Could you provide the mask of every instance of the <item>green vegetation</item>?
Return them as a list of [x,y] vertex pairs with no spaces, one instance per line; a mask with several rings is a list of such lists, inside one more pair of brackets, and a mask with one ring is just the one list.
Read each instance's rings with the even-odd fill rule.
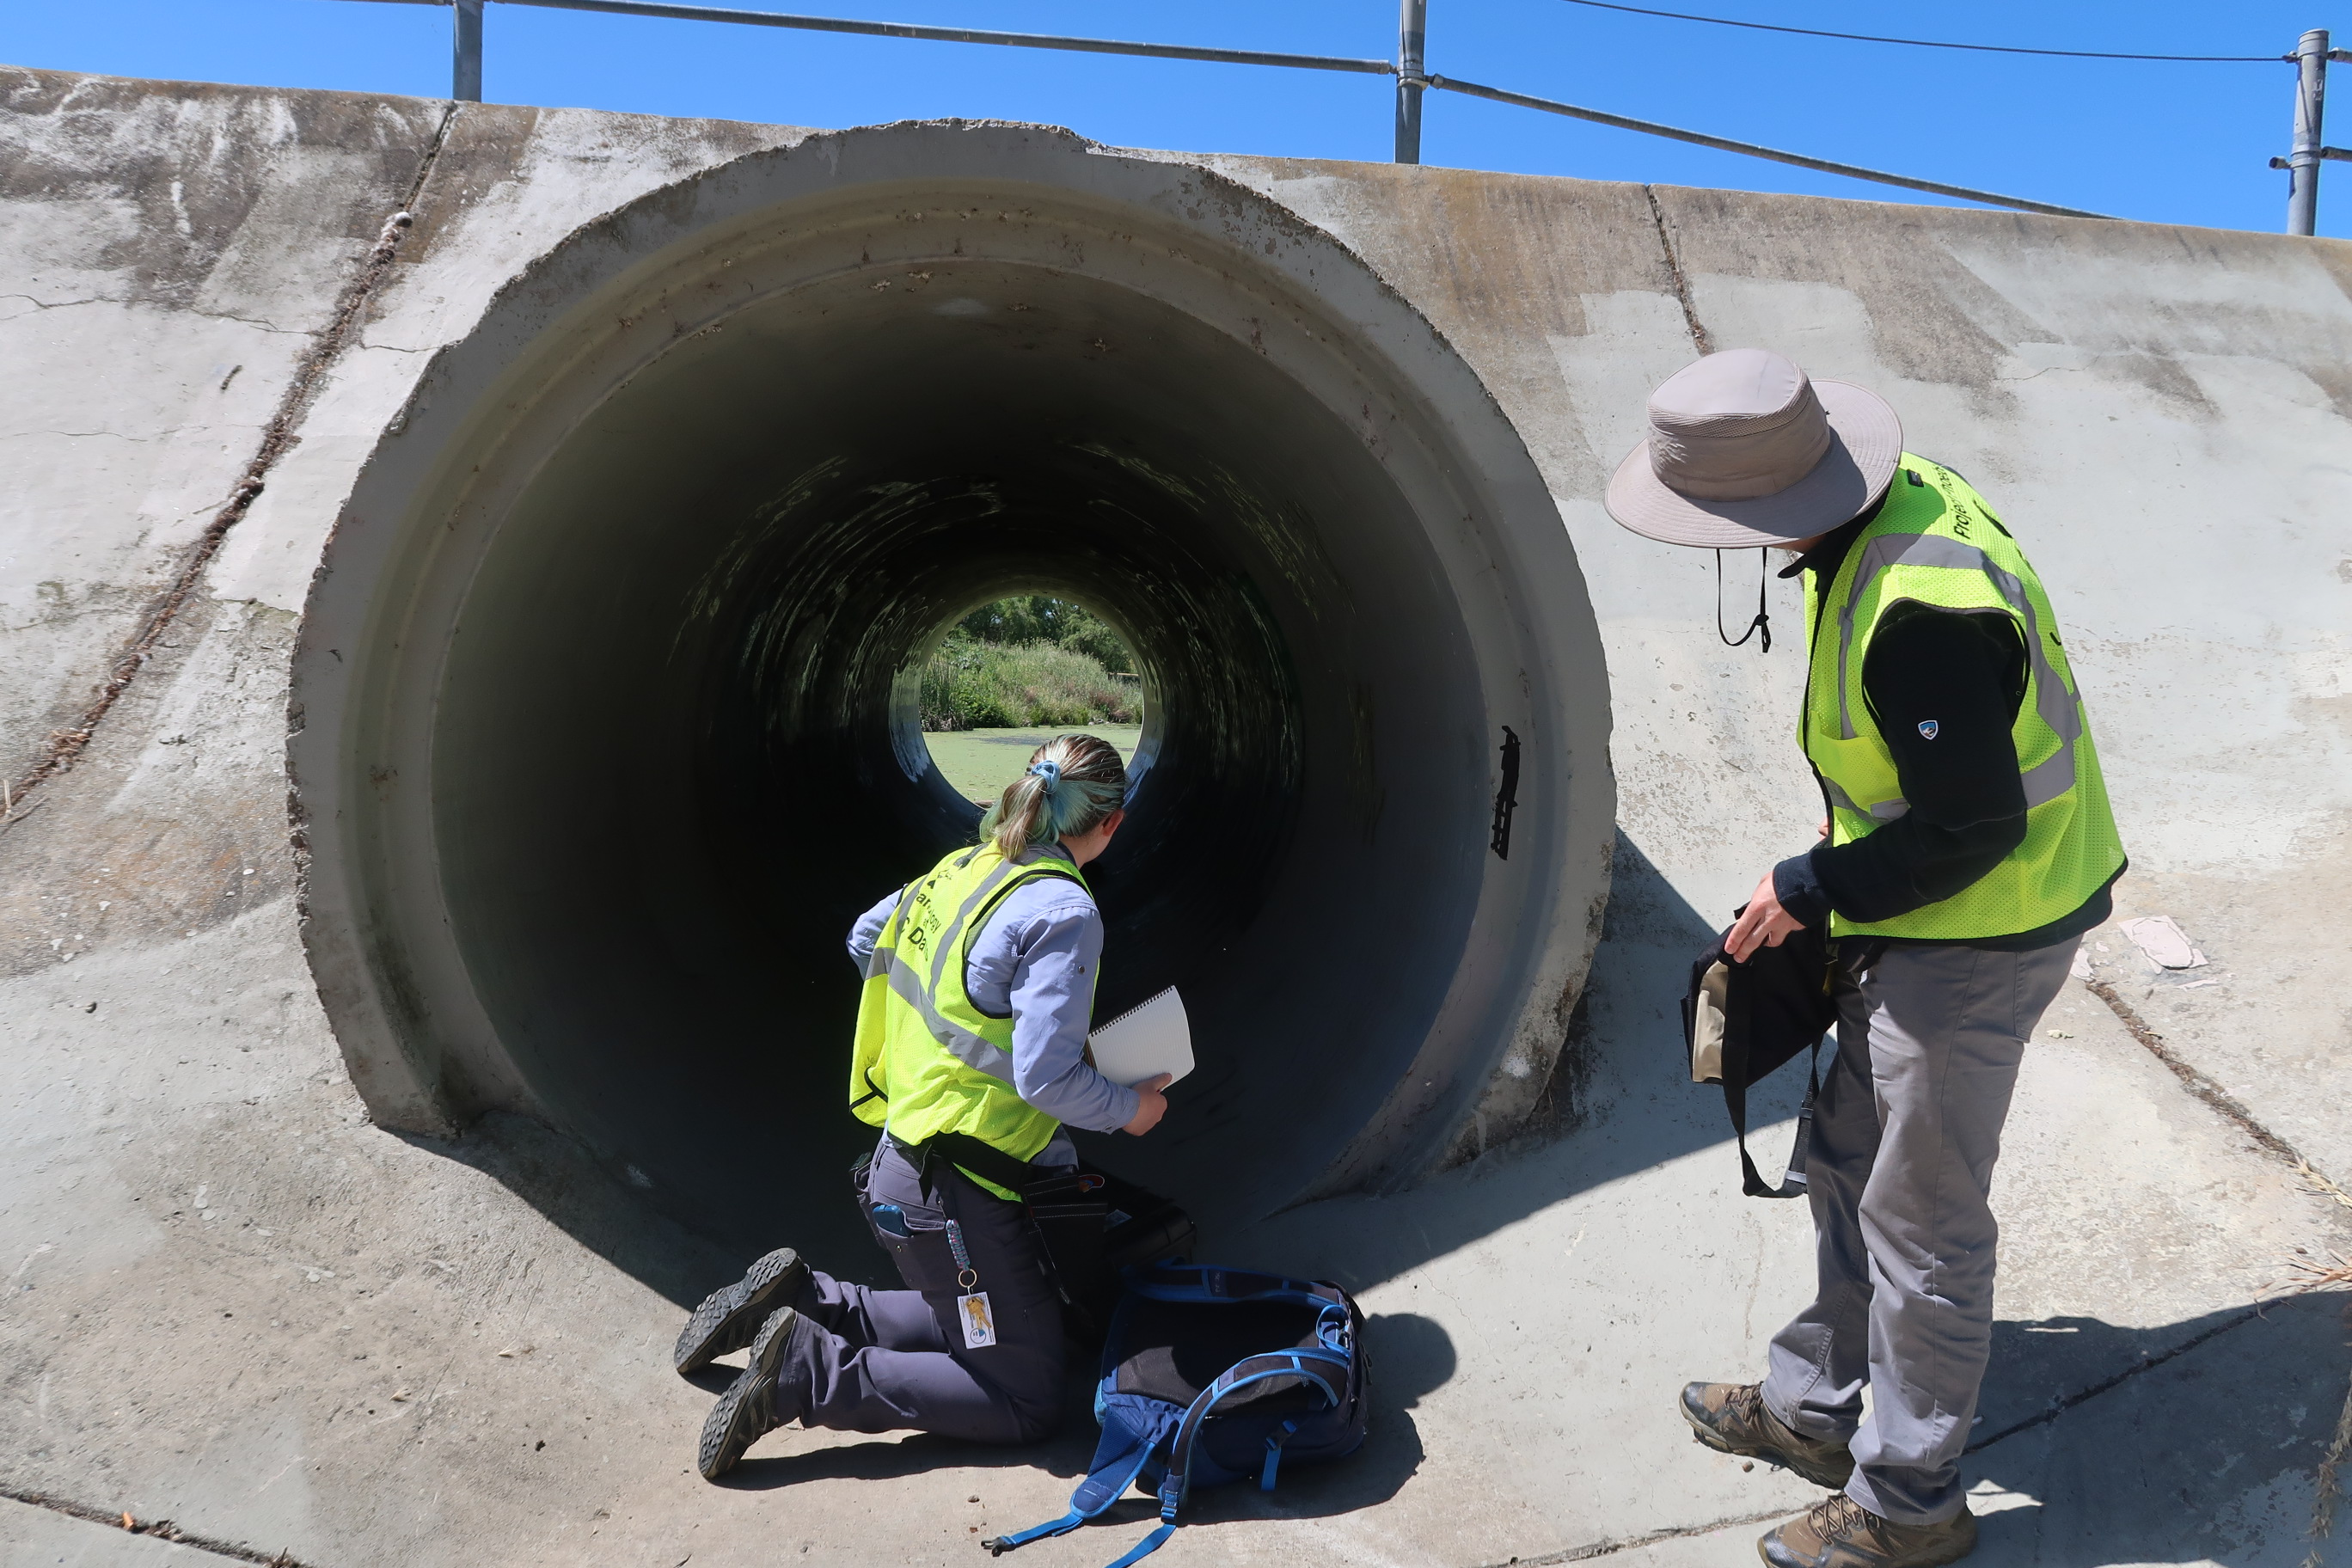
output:
[[[950,732],[933,732],[926,736],[926,745],[935,764],[956,792],[983,805],[994,801],[1007,784],[1020,776],[1034,751],[1058,731],[1049,728],[1011,730],[989,728]],[[1131,764],[1140,740],[1140,727],[1088,722],[1085,731],[1107,741],[1119,751],[1122,761]]]
[[953,627],[922,670],[920,723],[927,731],[1138,723],[1142,694],[1129,649],[1112,627],[1076,604],[1040,595],[997,601],[972,612]]

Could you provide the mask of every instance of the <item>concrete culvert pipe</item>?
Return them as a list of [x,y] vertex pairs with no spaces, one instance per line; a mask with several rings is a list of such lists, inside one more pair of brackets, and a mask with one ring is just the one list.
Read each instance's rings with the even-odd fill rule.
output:
[[[1404,1180],[1524,1113],[1548,1073],[1591,949],[1613,816],[1601,647],[1570,546],[1534,464],[1474,375],[1420,316],[1326,235],[1198,165],[1103,152],[1065,133],[1002,125],[907,125],[814,138],[681,183],[582,230],[504,289],[472,335],[442,353],[363,468],[318,576],[297,661],[293,752],[312,961],[355,1079],[381,1122],[435,1131],[507,1107],[564,1127],[666,1208],[746,1244],[777,1235],[781,1203],[829,1224],[866,1130],[845,1111],[846,1043],[856,992],[842,939],[855,912],[971,835],[978,813],[929,765],[907,674],[960,614],[1011,592],[1050,592],[1089,605],[1130,638],[1150,694],[1131,826],[1093,879],[1111,925],[1097,1016],[1175,982],[1192,1008],[1202,1064],[1151,1140],[1095,1140],[1093,1153],[1229,1223],[1320,1193]],[[1507,858],[1491,847],[1507,727],[1517,751]]]

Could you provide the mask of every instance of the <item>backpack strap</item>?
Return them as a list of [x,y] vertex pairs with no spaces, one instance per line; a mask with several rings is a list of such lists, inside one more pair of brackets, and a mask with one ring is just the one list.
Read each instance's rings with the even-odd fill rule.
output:
[[1132,1486],[1176,1429],[1182,1413],[1164,1402],[1112,1394],[1102,1400],[1103,1435],[1087,1477],[1073,1492],[1070,1510],[1059,1519],[1025,1530],[982,1542],[993,1556],[1034,1541],[1066,1534],[1103,1512]]
[[1158,1550],[1172,1534],[1176,1527],[1172,1508],[1163,1498],[1161,1522],[1145,1540],[1110,1564],[1107,1568],[1128,1568]]
[[[1235,1363],[1203,1390],[1185,1411],[1172,1442],[1167,1479],[1161,1489],[1164,1513],[1181,1504],[1189,1489],[1194,1444],[1202,1424],[1228,1396],[1243,1388],[1277,1377],[1294,1377],[1317,1388],[1323,1394],[1327,1409],[1340,1405],[1347,1382],[1347,1355],[1340,1352],[1289,1351],[1256,1355]],[[1261,1481],[1270,1479],[1275,1464],[1270,1459]],[[1330,1373],[1337,1373],[1336,1385]]]
[[1260,1482],[1262,1491],[1270,1492],[1275,1489],[1277,1469],[1284,1447],[1290,1436],[1295,1436],[1297,1429],[1297,1419],[1284,1421],[1280,1436],[1270,1436],[1265,1440],[1267,1452],[1262,1469]]

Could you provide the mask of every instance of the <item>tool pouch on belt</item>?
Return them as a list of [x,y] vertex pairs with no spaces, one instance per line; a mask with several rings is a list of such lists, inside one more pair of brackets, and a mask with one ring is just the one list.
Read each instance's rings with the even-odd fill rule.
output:
[[1114,1175],[1090,1168],[1042,1168],[1024,1163],[966,1133],[937,1134],[909,1152],[927,1169],[929,1161],[944,1160],[1019,1194],[1047,1272],[1065,1303],[1066,1326],[1073,1336],[1091,1344],[1101,1342],[1121,1289],[1121,1270],[1132,1264],[1190,1259],[1198,1232],[1191,1217],[1174,1203]]
[[[1759,947],[1745,963],[1734,962],[1726,952],[1727,931],[1694,963],[1681,1010],[1692,1082],[1720,1084],[1739,1149],[1746,1195],[1790,1199],[1807,1192],[1805,1165],[1813,1104],[1819,1089],[1818,1052],[1822,1037],[1835,1024],[1834,982],[1839,946],[1816,929],[1805,928],[1788,935],[1780,945]],[[1778,1188],[1764,1184],[1746,1147],[1748,1089],[1804,1051],[1810,1051],[1809,1083],[1786,1175]]]

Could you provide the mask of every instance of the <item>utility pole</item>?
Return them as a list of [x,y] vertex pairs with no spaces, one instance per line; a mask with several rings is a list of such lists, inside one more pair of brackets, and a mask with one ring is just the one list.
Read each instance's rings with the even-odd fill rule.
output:
[[2328,30],[2315,29],[2304,33],[2297,47],[2298,80],[2294,120],[2294,138],[2287,164],[2291,174],[2287,233],[2308,236],[2315,232],[2319,172],[2323,157],[2323,119],[2325,86],[2330,49]]
[[1426,0],[1401,0],[1395,123],[1394,163],[1417,165],[1421,161]]
[[483,10],[485,0],[454,0],[453,70],[453,98],[460,101],[480,102],[482,87]]

